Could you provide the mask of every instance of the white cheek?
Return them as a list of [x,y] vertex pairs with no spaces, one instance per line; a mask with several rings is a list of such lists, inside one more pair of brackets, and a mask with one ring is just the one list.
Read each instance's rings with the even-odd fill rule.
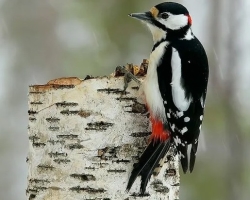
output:
[[151,32],[153,36],[153,39],[154,43],[155,43],[161,40],[166,38],[166,32],[161,29],[157,28],[157,27],[150,24],[147,24],[147,25]]
[[170,15],[167,20],[162,19],[158,20],[168,28],[172,30],[176,30],[181,28],[187,25],[188,23],[188,17],[186,15],[180,14],[182,15]]

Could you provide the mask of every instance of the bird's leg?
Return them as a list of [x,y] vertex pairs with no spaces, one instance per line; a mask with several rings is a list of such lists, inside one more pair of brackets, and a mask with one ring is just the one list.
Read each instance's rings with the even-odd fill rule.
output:
[[134,80],[139,86],[141,85],[141,81],[136,78],[136,76],[135,76],[123,66],[123,67],[121,66],[119,66],[115,69],[118,70],[123,73],[124,73],[124,88],[123,93],[125,93],[128,86],[128,83],[132,80]]

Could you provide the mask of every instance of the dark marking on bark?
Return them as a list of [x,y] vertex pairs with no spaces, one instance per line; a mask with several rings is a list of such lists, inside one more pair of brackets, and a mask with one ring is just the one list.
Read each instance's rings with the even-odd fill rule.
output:
[[46,122],[47,121],[51,123],[58,122],[61,120],[59,118],[51,117],[50,118],[46,118]]
[[28,188],[26,192],[29,193],[39,193],[39,191],[43,191],[49,189],[46,187],[39,186],[35,186],[33,187],[29,189]]
[[110,169],[106,171],[109,173],[125,173],[126,171],[127,170],[119,169]]
[[131,101],[135,102],[136,100],[136,98],[130,97],[122,97],[120,98],[116,98],[116,100],[123,101]]
[[78,135],[70,134],[68,135],[59,135],[55,136],[59,139],[63,138],[61,139],[66,139],[71,140],[79,138],[78,137]]
[[105,159],[105,154],[108,150],[108,147],[107,147],[103,149],[98,149],[98,157],[102,158],[100,159]]
[[[30,91],[29,94],[42,94],[46,92],[33,91]],[[32,86],[31,85],[31,87],[32,87]]]
[[173,186],[180,186],[180,183],[175,183],[177,184],[170,185]]
[[28,111],[28,115],[33,115],[37,114],[37,111],[29,110]]
[[57,144],[61,144],[61,145],[65,144],[65,140],[54,140],[51,139],[47,141],[53,145]]
[[117,157],[116,154],[120,151],[121,147],[122,146],[118,146],[110,148],[109,149],[108,153],[115,155],[113,156],[116,157]]
[[146,108],[145,104],[141,104],[137,102],[134,102],[133,106],[132,104],[132,112],[135,113],[139,113],[143,114],[147,112],[147,108]]
[[87,130],[96,130],[98,131],[103,130],[107,130],[107,128],[113,126],[113,123],[111,123],[100,121],[101,122],[87,123],[87,125],[88,127],[84,129]]
[[28,190],[27,188],[26,193],[34,192],[32,193],[38,193],[38,190],[37,190],[33,188],[29,189]]
[[30,184],[31,183],[40,184],[50,183],[51,182],[47,179],[29,179]]
[[130,160],[120,159],[116,160],[112,160],[112,162],[121,163],[130,163]]
[[39,105],[44,104],[40,101],[36,102],[30,102],[31,105]]
[[145,194],[137,193],[133,193],[129,196],[136,197],[148,197],[151,195],[148,193],[143,193]]
[[52,88],[57,90],[58,89],[71,89],[75,88],[75,85],[62,85],[54,84],[50,84],[50,85]]
[[77,179],[78,179],[82,181],[95,181],[96,179],[94,175],[90,174],[72,174],[69,176]]
[[113,159],[118,157],[117,155],[121,148],[121,146],[116,146],[118,147],[107,147],[103,149],[99,149],[98,152],[98,156],[96,157],[100,157],[102,161],[103,160],[113,160]]
[[157,192],[164,193],[165,194],[169,192],[169,188],[163,185],[162,181],[158,180],[156,180],[152,182],[151,185],[152,185],[154,190]]
[[36,195],[34,194],[30,194],[29,199],[30,200],[35,199]]
[[125,112],[132,113],[138,113],[143,114],[147,113],[147,109],[145,105],[140,103],[136,101],[131,105],[127,106],[124,107],[131,107],[131,111],[127,111]]
[[136,87],[131,87],[131,89],[138,90],[139,90],[139,86],[134,86]]
[[34,142],[31,144],[35,147],[43,147],[47,145],[44,143],[38,142]]
[[83,187],[77,186],[75,187],[71,187],[70,189],[71,191],[75,191],[79,193],[82,192],[86,192],[92,194],[99,193],[103,193],[107,191],[102,188],[94,189],[96,188],[87,187]]
[[47,154],[52,158],[59,157],[67,157],[68,156],[67,153],[53,152],[51,152]]
[[102,168],[108,166],[106,165],[111,165],[109,163],[105,162],[94,162],[91,164],[99,167]]
[[40,138],[38,136],[34,135],[35,136],[30,136],[29,139],[30,140],[34,142],[35,141],[39,140]]
[[167,194],[169,192],[169,188],[165,186],[160,186],[154,189],[156,190],[154,191],[159,192],[165,194]]
[[40,164],[39,166],[38,164],[38,168],[39,168],[43,170],[52,170],[56,167],[51,166],[53,165]]
[[53,161],[59,164],[64,163],[62,164],[67,164],[72,161],[69,160],[67,159],[54,159]]
[[166,176],[175,176],[176,174],[176,170],[174,169],[167,169],[166,172]]
[[90,111],[80,110],[78,113],[78,115],[84,118],[85,118],[89,117],[92,113]]
[[29,119],[31,122],[36,121],[36,118],[32,117],[29,117]]
[[152,132],[133,132],[135,133],[131,133],[130,136],[133,137],[137,138],[138,137],[146,137],[152,134],[150,133]]
[[59,129],[59,127],[48,126],[50,127],[47,128],[51,131],[58,131]]
[[76,144],[68,144],[66,147],[72,150],[77,149],[82,149],[84,146],[78,143],[74,143]]
[[38,192],[41,191],[47,190],[49,188],[45,187],[39,186],[34,186],[33,189],[34,190]]
[[165,162],[170,161],[174,161],[174,157],[171,155],[167,155],[167,158]]
[[96,168],[94,167],[85,167],[85,169],[90,170],[96,170]]
[[78,106],[78,103],[72,102],[68,102],[65,101],[61,102],[57,102],[56,105],[58,107],[64,107],[62,108],[69,107],[73,107]]
[[97,92],[104,92],[108,94],[122,94],[125,95],[130,93],[126,91],[124,92],[123,90],[119,89],[103,88],[105,89],[97,89]]
[[60,113],[64,115],[77,115],[79,112],[79,110],[71,110],[67,109],[60,112]]

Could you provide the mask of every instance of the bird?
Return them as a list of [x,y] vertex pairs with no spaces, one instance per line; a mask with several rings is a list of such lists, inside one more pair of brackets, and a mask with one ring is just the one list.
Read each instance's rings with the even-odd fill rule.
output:
[[[152,130],[149,143],[139,159],[138,163],[134,164],[127,186],[126,190],[129,191],[137,177],[141,175],[140,193],[145,194],[147,185],[152,175],[157,175],[171,146],[174,146],[179,156],[180,161],[184,174],[188,171],[192,172],[194,168],[198,144],[198,140],[202,126],[209,73],[209,68],[207,56],[204,47],[193,33],[192,28],[192,19],[187,8],[178,3],[172,2],[165,2],[152,7],[149,11],[142,13],[133,13],[128,16],[141,21],[148,27],[153,37],[153,47],[149,59],[149,64],[147,74],[142,84],[147,108],[150,114],[150,118]],[[190,154],[188,157],[188,146],[191,146]]]

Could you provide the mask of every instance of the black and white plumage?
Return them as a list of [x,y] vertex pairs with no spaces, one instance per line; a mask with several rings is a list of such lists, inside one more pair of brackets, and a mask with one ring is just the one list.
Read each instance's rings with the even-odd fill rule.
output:
[[[141,190],[142,195],[145,192],[147,183],[160,161],[166,154],[171,143],[175,145],[180,157],[181,163],[184,173],[189,169],[191,173],[194,167],[200,131],[203,118],[208,78],[208,60],[204,49],[202,45],[192,32],[191,28],[192,20],[187,9],[179,3],[167,2],[155,6],[148,12],[131,14],[130,16],[143,21],[149,28],[153,36],[154,45],[149,60],[148,72],[144,82],[144,91],[146,99],[146,103],[151,116],[152,130],[151,142],[146,149],[137,164],[135,165],[128,183],[127,190],[130,189],[137,176],[142,175]],[[187,155],[187,151],[188,145],[191,145],[190,157]]]

